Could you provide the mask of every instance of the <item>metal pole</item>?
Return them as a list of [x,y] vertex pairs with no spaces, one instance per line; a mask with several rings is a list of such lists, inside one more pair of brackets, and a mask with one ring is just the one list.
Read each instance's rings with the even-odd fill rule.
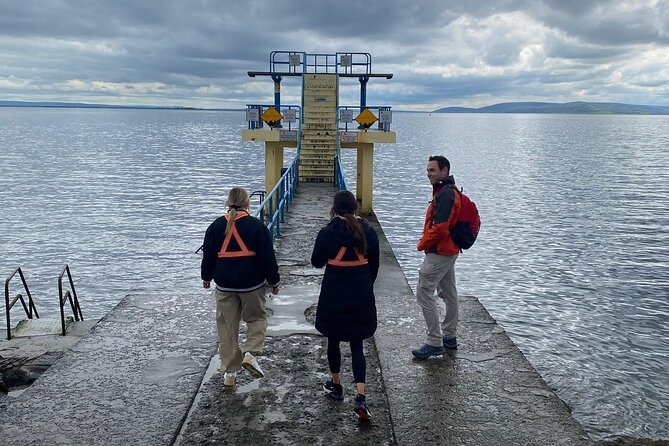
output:
[[360,76],[359,79],[361,85],[360,94],[360,111],[362,112],[366,107],[366,88],[369,77],[367,76]]
[[[274,83],[274,92],[275,104],[274,104],[276,111],[280,113],[280,98],[281,84],[282,76],[280,75],[274,74],[271,76]],[[281,121],[274,128],[282,128]]]
[[[360,76],[359,79],[361,85],[360,92],[360,111],[362,114],[362,112],[366,107],[366,89],[369,78],[368,76]],[[357,128],[361,129],[364,127],[360,126]]]

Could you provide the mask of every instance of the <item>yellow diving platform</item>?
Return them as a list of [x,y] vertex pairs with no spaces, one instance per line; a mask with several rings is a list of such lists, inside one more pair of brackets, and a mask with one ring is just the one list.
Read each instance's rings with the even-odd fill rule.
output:
[[[242,131],[242,141],[265,141],[265,190],[269,193],[280,180],[284,172],[284,148],[297,148],[297,181],[302,182],[317,182],[332,183],[341,189],[347,188],[341,165],[341,149],[357,149],[356,194],[364,214],[372,214],[374,154],[374,144],[396,142],[396,134],[390,130],[392,119],[391,108],[387,106],[366,106],[366,83],[372,78],[392,78],[392,74],[380,74],[371,72],[371,56],[367,53],[310,54],[302,52],[275,51],[270,54],[270,70],[265,72],[255,71],[248,72],[249,76],[270,76],[274,82],[275,104],[247,104],[247,116],[248,128]],[[301,105],[283,105],[280,98],[281,82],[284,77],[299,78],[302,82]],[[339,104],[340,91],[340,81],[344,78],[357,78],[360,83],[360,104],[343,106]]]

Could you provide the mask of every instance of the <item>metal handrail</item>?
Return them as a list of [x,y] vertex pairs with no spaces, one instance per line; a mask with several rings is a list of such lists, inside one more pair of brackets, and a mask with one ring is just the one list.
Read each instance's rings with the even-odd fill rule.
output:
[[[280,74],[330,73],[366,76],[371,74],[371,54],[363,52],[310,53],[293,51],[272,51],[270,55],[269,72]],[[342,56],[348,56],[350,59],[350,65],[342,65]],[[298,56],[299,63],[295,64],[294,56]]]
[[[370,53],[356,52],[336,52],[337,69],[337,73],[341,73],[342,69],[344,73],[351,74],[370,74],[372,70],[371,66],[372,62]],[[351,58],[349,67],[341,63],[342,59],[341,56],[348,56]],[[355,67],[363,67],[364,73],[355,73]],[[359,61],[361,58],[364,59],[362,62]]]
[[[348,190],[343,170],[341,163],[341,133],[338,128],[336,133],[335,150],[336,148],[335,163],[335,173],[334,171],[335,186],[340,190]],[[336,118],[336,126],[339,127],[339,112],[342,107],[338,107]]]
[[[263,122],[261,117],[264,111],[271,107],[277,108],[276,104],[246,104],[246,117],[248,129],[251,130],[258,129],[263,127]],[[298,105],[282,104],[279,106],[281,110],[296,110],[295,122],[297,125],[297,130],[299,130],[302,119],[301,112],[301,106]],[[287,122],[288,126],[287,130],[291,131],[294,124],[291,122]],[[282,126],[285,121],[283,118],[280,122]],[[278,126],[274,127],[277,128],[285,129]]]
[[[381,123],[381,112],[391,111],[391,106],[367,106],[363,107],[359,106],[339,106],[337,112],[337,126],[338,130],[349,131],[348,127],[349,123],[344,121],[344,127],[339,127],[342,123],[340,117],[341,119],[341,110],[355,110],[360,113],[365,109],[369,109],[370,111],[375,110],[377,111],[375,115],[378,119],[378,123],[377,130],[385,132],[390,132],[391,129],[392,115],[390,115],[390,121]],[[352,122],[351,124],[357,128],[357,122]]]
[[[272,51],[270,54],[270,72],[278,72],[277,68],[276,70],[277,65],[288,65],[288,73],[298,73],[297,68],[301,68],[301,72],[306,72],[306,70],[304,69],[306,61],[306,52],[284,51]],[[301,56],[298,65],[291,65],[291,56],[296,56],[294,55]],[[276,56],[283,56],[286,60],[276,60],[280,58]]]
[[[272,190],[267,195],[257,210],[252,215],[262,221],[270,231],[271,234],[276,236],[280,235],[280,224],[285,222],[285,213],[292,201],[297,189],[299,160],[300,156],[299,151],[295,158]],[[268,222],[265,221],[266,215]]]
[[348,190],[344,174],[341,163],[340,157],[338,154],[335,158],[335,186],[340,190]]
[[[70,272],[69,265],[66,264],[60,274],[58,279],[59,301],[62,331],[62,335],[65,336],[66,332],[64,310],[65,301],[69,301],[74,317],[76,321],[82,321],[84,320],[79,303],[72,277]],[[70,286],[70,288],[64,295],[63,290],[63,276],[67,273]]]
[[[23,273],[21,268],[17,267],[14,271],[5,281],[5,300],[6,310],[7,332],[7,340],[11,340],[11,328],[10,311],[16,302],[20,300],[26,314],[29,319],[33,319],[33,311],[36,319],[40,317],[37,311]],[[27,306],[24,299],[21,294],[17,294],[10,303],[9,292],[9,284],[11,280],[16,274],[18,272],[25,290],[28,297],[28,304]]]
[[255,191],[254,191],[250,194],[249,199],[250,199],[255,196],[258,196],[259,198],[259,202],[258,200],[259,205],[261,204],[265,197],[266,193],[264,190],[257,190]]

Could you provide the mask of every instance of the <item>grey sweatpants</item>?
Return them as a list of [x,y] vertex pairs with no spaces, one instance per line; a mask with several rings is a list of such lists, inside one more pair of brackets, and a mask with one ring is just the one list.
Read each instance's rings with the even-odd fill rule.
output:
[[[267,312],[265,306],[265,286],[257,290],[243,293],[221,291],[216,288],[215,295],[217,305],[216,312],[217,329],[219,340],[219,350],[222,370],[226,372],[234,372],[241,369],[243,353],[249,352],[255,355],[262,353],[267,327]],[[239,345],[239,338],[240,320],[244,320],[247,324],[246,341],[242,350]]]
[[[427,253],[420,269],[416,295],[419,304],[422,310],[427,327],[427,344],[434,346],[442,346],[443,342],[442,338],[455,338],[458,320],[458,297],[455,276],[455,262],[458,255],[447,256],[434,253]],[[446,310],[443,320],[439,322],[439,311],[436,299],[434,295],[435,288],[439,297],[444,301]]]

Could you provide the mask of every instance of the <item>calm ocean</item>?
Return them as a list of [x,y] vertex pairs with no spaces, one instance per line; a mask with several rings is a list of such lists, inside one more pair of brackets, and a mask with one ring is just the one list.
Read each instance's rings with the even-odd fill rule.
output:
[[[414,250],[431,190],[424,171],[428,155],[444,154],[452,161],[452,175],[479,207],[483,226],[476,245],[457,260],[458,292],[478,297],[556,392],[572,409],[575,417],[595,439],[627,436],[669,439],[669,119],[665,116],[426,114],[396,113],[392,119],[399,143],[376,146],[374,208],[411,285],[415,287],[421,254]],[[4,279],[21,265],[42,317],[57,317],[57,277],[65,264],[70,264],[86,319],[101,318],[127,294],[172,290],[193,295],[193,305],[210,296],[200,291],[198,249],[207,225],[222,212],[225,195],[233,184],[253,190],[263,189],[263,143],[241,143],[244,112],[0,108],[0,276]],[[350,183],[354,180],[355,152],[344,150],[345,169]],[[13,323],[22,317],[19,307],[12,311]],[[5,312],[2,304],[0,329],[5,327]]]

